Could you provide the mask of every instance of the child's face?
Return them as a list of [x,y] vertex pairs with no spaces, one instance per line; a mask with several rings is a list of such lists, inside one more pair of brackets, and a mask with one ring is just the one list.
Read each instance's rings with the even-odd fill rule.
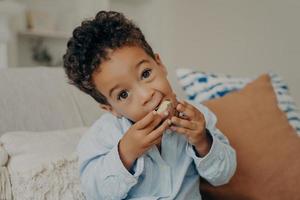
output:
[[143,118],[147,114],[157,108],[162,101],[168,99],[176,106],[177,104],[176,96],[173,92],[171,87],[167,79],[167,72],[158,55],[156,55],[155,60],[151,57],[141,48],[132,46],[133,47],[126,46],[114,51],[109,54],[110,59],[102,63],[99,71],[94,73],[92,77],[97,89],[106,97],[110,105],[99,105],[104,109],[111,112],[117,116],[123,116],[135,122]]

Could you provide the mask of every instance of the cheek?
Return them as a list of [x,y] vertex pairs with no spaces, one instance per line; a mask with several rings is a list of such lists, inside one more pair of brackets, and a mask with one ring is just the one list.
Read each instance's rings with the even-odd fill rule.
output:
[[165,94],[165,95],[169,96],[173,95],[173,91],[171,86],[168,81],[165,81],[163,84],[163,91]]
[[123,106],[119,106],[118,111],[118,113],[126,118],[130,119],[130,120],[135,122],[138,121],[144,117],[145,113],[141,112],[142,109],[136,106],[137,104],[138,103],[134,102],[131,101],[130,103]]
[[160,77],[156,77],[158,78],[154,80],[155,87],[159,90],[167,94],[171,92],[172,92],[172,90],[171,86],[169,82],[166,78],[167,77],[162,76],[158,76]]

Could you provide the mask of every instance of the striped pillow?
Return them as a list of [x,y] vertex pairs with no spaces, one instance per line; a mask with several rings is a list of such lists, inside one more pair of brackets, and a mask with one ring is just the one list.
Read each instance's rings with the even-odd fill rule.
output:
[[[222,97],[228,93],[242,89],[246,84],[255,79],[256,78],[239,78],[228,75],[215,74],[209,73],[199,72],[192,69],[184,68],[178,68],[176,72],[179,83],[186,95],[187,99],[197,104],[207,100]],[[279,106],[281,110],[285,112],[290,123],[296,130],[300,136],[300,111],[296,106],[294,101],[289,93],[288,87],[282,80],[280,76],[274,73],[268,73],[271,78],[273,87],[276,94]]]

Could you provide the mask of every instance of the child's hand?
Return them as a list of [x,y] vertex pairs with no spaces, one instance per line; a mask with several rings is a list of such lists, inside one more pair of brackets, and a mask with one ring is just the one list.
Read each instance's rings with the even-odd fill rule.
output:
[[179,117],[173,116],[171,119],[172,124],[175,124],[170,127],[171,131],[172,130],[182,134],[185,135],[189,143],[193,145],[196,149],[198,153],[202,156],[206,155],[209,151],[211,144],[210,138],[209,137],[206,132],[206,124],[204,116],[199,110],[192,105],[184,101],[180,101],[176,107],[176,109],[179,113]]
[[[134,161],[139,157],[146,151],[152,147],[152,146],[160,143],[164,132],[169,126],[170,120],[166,119],[167,115],[163,114],[159,114],[155,111],[153,111],[148,114],[142,119],[129,128],[129,129],[124,135],[119,144],[119,153],[122,161],[126,168],[130,169]],[[162,120],[164,120],[161,125]]]

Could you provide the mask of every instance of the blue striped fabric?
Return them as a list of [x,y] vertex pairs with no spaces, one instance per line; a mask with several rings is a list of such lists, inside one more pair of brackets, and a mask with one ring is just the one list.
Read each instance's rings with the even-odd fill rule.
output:
[[[207,100],[212,99],[219,98],[231,92],[240,90],[248,83],[256,78],[239,78],[228,75],[216,74],[200,72],[196,71],[192,69],[184,68],[180,68],[176,70],[177,77],[180,85],[183,89],[186,95],[187,99],[196,103],[200,103]],[[280,76],[274,73],[269,73],[272,83],[274,90],[276,94],[279,108],[286,113],[288,119],[292,127],[294,127],[300,137],[300,111],[296,106],[294,101],[289,93],[288,87],[283,81]]]

